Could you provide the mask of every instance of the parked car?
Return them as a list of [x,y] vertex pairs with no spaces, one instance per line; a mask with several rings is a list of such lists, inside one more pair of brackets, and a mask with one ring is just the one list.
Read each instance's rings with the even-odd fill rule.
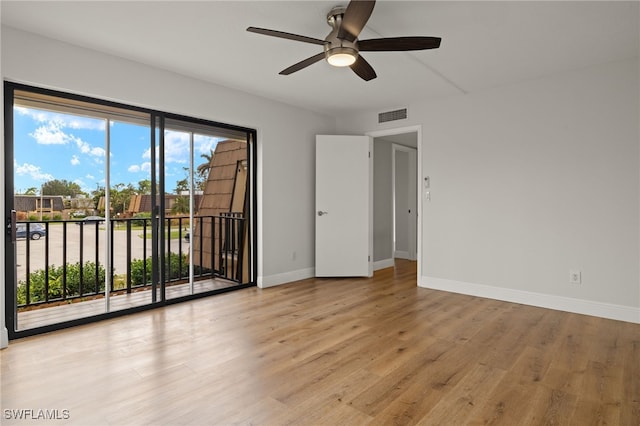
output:
[[[29,238],[33,240],[37,240],[41,238],[46,236],[46,229],[44,225],[39,223],[30,223],[29,226]],[[16,238],[27,238],[27,224],[20,223],[16,225]]]
[[[81,220],[85,222],[83,223],[104,223],[105,219],[104,217],[96,216],[88,216],[84,218]],[[75,223],[79,225],[82,222],[77,222]]]

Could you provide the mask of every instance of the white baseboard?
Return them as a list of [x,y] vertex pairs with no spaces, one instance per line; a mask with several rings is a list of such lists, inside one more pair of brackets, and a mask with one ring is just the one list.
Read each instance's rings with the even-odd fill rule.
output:
[[392,258],[388,258],[390,259],[385,259],[378,261],[373,262],[373,267],[374,271],[391,267],[394,267],[394,259]]
[[545,308],[605,318],[640,324],[640,308],[605,303],[546,294],[491,286],[423,276],[419,281],[420,287],[470,295]]
[[315,277],[315,268],[305,268],[307,269],[302,269],[278,274],[267,276],[258,277],[257,283],[258,287],[262,288],[266,288],[291,282],[305,279]]
[[0,330],[0,349],[5,348],[8,346],[8,331],[6,327],[2,327]]
[[402,251],[394,250],[394,258],[409,259],[409,255],[408,251]]

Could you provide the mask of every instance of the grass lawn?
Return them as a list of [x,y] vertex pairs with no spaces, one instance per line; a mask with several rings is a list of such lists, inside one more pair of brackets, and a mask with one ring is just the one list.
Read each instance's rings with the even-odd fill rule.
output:
[[[175,229],[176,230],[172,229],[170,233],[170,239],[176,239],[180,238],[179,230]],[[152,233],[149,229],[145,235],[144,233],[144,238],[151,239],[152,237]],[[189,232],[183,230],[182,233],[182,238],[184,238],[184,236]],[[139,238],[143,238],[143,234],[139,234],[138,236]],[[165,235],[167,232],[166,227],[165,229]]]

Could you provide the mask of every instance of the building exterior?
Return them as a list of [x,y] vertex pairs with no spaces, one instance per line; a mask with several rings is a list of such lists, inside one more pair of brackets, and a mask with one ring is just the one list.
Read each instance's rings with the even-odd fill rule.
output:
[[[218,143],[211,160],[209,173],[204,192],[198,207],[198,214],[205,217],[201,223],[197,221],[194,225],[194,259],[203,259],[202,267],[220,269],[225,262],[240,262],[244,266],[238,270],[238,274],[246,274],[247,264],[246,260],[247,252],[246,238],[239,238],[244,241],[226,241],[226,235],[237,235],[229,229],[238,226],[244,226],[246,189],[247,175],[247,144],[243,141],[227,140]],[[219,252],[222,244],[232,245],[236,252],[234,259],[220,259]],[[218,219],[218,217],[230,217],[227,219]],[[235,278],[243,280],[241,275]],[[213,258],[214,265],[210,264]]]
[[34,215],[40,218],[40,216],[50,218],[56,214],[62,216],[65,209],[63,196],[41,195],[43,196],[33,195],[14,195],[14,204],[19,220],[25,220]]
[[[140,213],[151,213],[152,209],[152,197],[148,194],[141,195],[133,195],[130,200],[129,205],[125,213],[125,217],[132,217]],[[166,194],[165,197],[165,215],[172,215],[172,210],[178,198],[183,197],[188,197],[188,195]],[[204,195],[195,193],[194,198],[194,204],[197,209]],[[159,195],[157,196],[156,204],[158,205],[160,201]]]

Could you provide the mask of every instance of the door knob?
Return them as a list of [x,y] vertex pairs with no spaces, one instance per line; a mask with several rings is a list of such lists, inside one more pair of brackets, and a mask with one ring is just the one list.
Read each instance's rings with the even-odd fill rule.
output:
[[318,213],[318,217],[319,216],[327,215],[329,213],[325,211],[318,211],[317,215]]

